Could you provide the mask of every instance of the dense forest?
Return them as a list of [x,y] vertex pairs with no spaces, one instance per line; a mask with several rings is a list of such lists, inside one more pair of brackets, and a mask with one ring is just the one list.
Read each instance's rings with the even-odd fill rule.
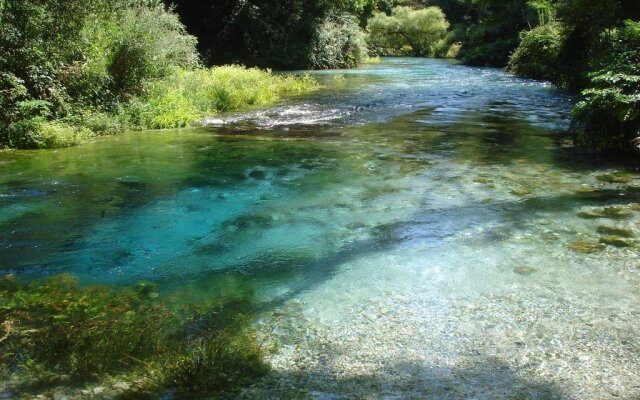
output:
[[[309,79],[284,78],[261,70],[236,67],[207,69],[202,66],[235,64],[261,68],[296,69],[350,68],[359,65],[370,56],[420,56],[457,58],[468,65],[501,67],[523,77],[548,80],[581,96],[573,114],[577,142],[601,151],[630,152],[640,131],[640,4],[634,0],[517,0],[509,1],[485,0],[273,0],[226,1],[136,0],[63,1],[3,0],[0,4],[0,143],[6,146],[27,148],[71,145],[91,136],[131,129],[182,127],[208,114],[276,101],[279,96],[311,90],[315,84]],[[255,93],[238,89],[245,86],[255,87]]]

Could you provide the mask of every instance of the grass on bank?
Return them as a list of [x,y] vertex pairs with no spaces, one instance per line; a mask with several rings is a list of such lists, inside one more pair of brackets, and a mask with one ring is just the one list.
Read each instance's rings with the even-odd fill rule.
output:
[[301,76],[276,74],[271,71],[234,65],[210,68],[178,69],[166,77],[144,82],[141,94],[119,104],[114,112],[100,111],[94,108],[79,108],[60,120],[51,120],[41,117],[26,119],[13,125],[9,139],[11,147],[26,148],[50,148],[74,146],[96,136],[114,134],[129,130],[166,129],[186,127],[205,117],[214,115],[220,112],[243,110],[273,104],[285,97],[307,93],[317,88],[316,80],[307,75]]
[[62,275],[31,283],[21,283],[12,274],[0,278],[0,376],[18,372],[31,386],[54,385],[65,375],[77,383],[100,380],[114,375],[133,382],[131,398],[152,397],[169,388],[188,397],[194,394],[231,393],[267,371],[262,352],[248,326],[248,299],[236,296],[192,306],[180,306],[161,301],[154,285],[143,283],[125,288],[103,286],[81,287],[71,275]]
[[277,75],[267,70],[237,66],[224,66],[211,69],[181,70],[165,79],[148,82],[145,88],[146,97],[134,99],[125,110],[126,117],[134,127],[144,129],[160,129],[184,127],[193,122],[219,112],[231,111],[272,104],[284,96],[305,93],[315,88],[316,82],[309,76]]

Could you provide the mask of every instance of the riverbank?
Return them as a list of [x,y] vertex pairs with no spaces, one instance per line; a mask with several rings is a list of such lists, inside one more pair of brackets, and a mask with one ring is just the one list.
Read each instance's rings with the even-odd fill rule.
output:
[[131,131],[185,128],[196,124],[205,117],[215,116],[221,112],[236,111],[245,111],[274,104],[284,98],[308,93],[317,89],[318,85],[310,76],[283,75],[267,70],[232,65],[208,69],[200,68],[188,70],[184,69],[176,69],[165,78],[145,81],[141,94],[121,103],[110,112],[89,108],[76,109],[68,115],[59,119],[49,120],[42,118],[36,118],[17,125],[19,131],[9,136],[7,146],[23,148],[57,148],[78,145],[99,136],[110,135]]

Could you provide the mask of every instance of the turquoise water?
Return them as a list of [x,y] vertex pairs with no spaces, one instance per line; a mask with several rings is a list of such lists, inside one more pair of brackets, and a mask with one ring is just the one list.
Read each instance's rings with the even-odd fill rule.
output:
[[265,109],[210,117],[197,129],[123,134],[71,149],[0,152],[0,273],[11,272],[30,279],[66,272],[78,276],[82,282],[126,285],[141,281],[154,281],[169,298],[196,304],[236,296],[258,306],[253,320],[260,342],[267,347],[273,372],[244,391],[241,398],[324,399],[362,398],[513,399],[640,399],[640,341],[637,334],[640,315],[640,175],[635,161],[600,159],[573,147],[568,131],[572,98],[562,91],[542,83],[516,78],[501,70],[465,67],[448,61],[398,58],[352,70],[312,72],[324,86],[320,91]]
[[[317,93],[264,110],[211,117],[202,128],[177,131],[131,133],[68,149],[0,153],[0,270],[31,277],[70,272],[89,282],[125,284],[142,280],[153,281],[167,288],[194,286],[209,294],[231,283],[250,288],[260,302],[282,301],[329,279],[340,264],[374,252],[396,249],[417,243],[437,246],[450,237],[478,229],[473,241],[499,241],[505,235],[523,232],[544,214],[555,214],[555,221],[577,226],[574,231],[558,238],[562,243],[574,240],[584,231],[595,237],[593,222],[576,217],[580,208],[640,202],[639,186],[601,183],[596,175],[626,167],[595,162],[571,148],[568,129],[571,97],[546,84],[515,78],[500,70],[464,67],[448,61],[416,59],[386,59],[379,63],[348,71],[325,71],[313,73],[325,87]],[[538,236],[522,249],[531,253],[544,251],[546,242]],[[450,248],[450,255],[454,261],[457,250]]]

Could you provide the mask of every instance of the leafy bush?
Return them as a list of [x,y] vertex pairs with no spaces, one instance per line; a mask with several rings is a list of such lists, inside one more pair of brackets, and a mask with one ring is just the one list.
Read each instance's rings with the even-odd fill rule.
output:
[[314,69],[343,68],[352,68],[358,66],[367,58],[368,52],[364,33],[357,23],[354,17],[347,14],[332,16],[327,16],[317,28],[316,33],[311,46],[311,52],[309,58],[310,67]]
[[608,42],[609,46],[603,57],[599,62],[598,69],[590,74],[591,87],[582,92],[584,99],[574,108],[574,116],[580,127],[578,138],[579,143],[590,145],[597,150],[610,151],[628,151],[632,148],[630,141],[640,136],[640,22],[627,21],[623,26],[613,33]]
[[443,58],[452,59],[457,59],[459,55],[462,47],[462,43],[456,42],[451,44],[450,44],[448,48],[446,49],[446,53],[444,53]]
[[392,15],[378,14],[369,20],[368,25],[369,36],[368,43],[372,51],[378,55],[402,55],[425,56],[437,56],[446,38],[449,25],[442,10],[437,7],[431,7],[415,10],[408,7],[400,6],[393,9]]
[[[119,103],[140,92],[144,81],[165,76],[177,67],[191,68],[198,64],[194,38],[188,35],[176,15],[165,9],[160,0],[97,0],[89,2],[77,0],[54,0],[45,2],[36,0],[4,0],[0,9],[0,87],[0,145],[31,148],[68,145],[79,142],[86,134],[85,130],[68,126],[84,119],[81,115],[91,108],[95,114],[114,113],[119,107]],[[103,118],[100,124],[94,124],[101,132],[114,131],[114,126],[105,126]]]
[[560,80],[560,64],[559,56],[562,43],[561,27],[559,23],[553,22],[521,33],[521,41],[519,46],[511,56],[509,61],[508,68],[517,75],[535,79],[542,79],[557,82]]
[[64,82],[74,98],[92,101],[102,105],[111,99],[107,96],[125,97],[140,93],[144,81],[165,76],[175,67],[188,68],[198,66],[198,56],[195,49],[196,42],[194,37],[188,35],[175,14],[166,11],[161,4],[153,2],[150,6],[141,6],[117,10],[106,15],[102,15],[96,23],[86,24],[81,32],[81,43],[86,60],[82,63],[76,63],[66,69]]
[[523,30],[538,24],[538,12],[529,6],[530,0],[483,0],[481,1],[466,1],[470,8],[465,11],[463,22],[459,23],[457,29],[453,29],[458,33],[457,40],[463,43],[460,53],[461,60],[470,65],[505,67],[510,55],[519,45],[519,33]]

